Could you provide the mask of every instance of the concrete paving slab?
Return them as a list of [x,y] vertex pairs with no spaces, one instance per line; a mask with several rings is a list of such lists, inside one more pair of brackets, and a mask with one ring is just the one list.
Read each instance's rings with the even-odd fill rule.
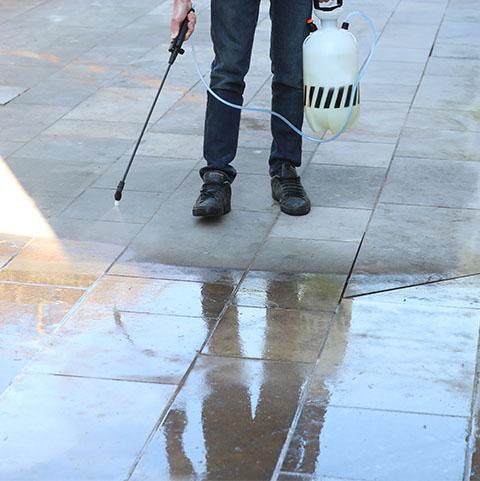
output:
[[[3,442],[3,452],[0,473],[6,480],[19,481],[27,478],[33,481],[51,480],[51,472],[64,479],[104,479],[125,478],[152,429],[175,390],[175,386],[169,385],[76,378],[60,376],[51,376],[32,373],[24,377],[7,392],[0,402],[3,415],[0,424]],[[19,449],[30,455],[18,459]],[[88,460],[99,457],[103,463],[92,463]],[[137,402],[131,403],[132,398],[138,398]]]
[[479,320],[477,311],[472,309],[440,308],[433,305],[377,303],[374,297],[364,296],[343,303],[338,312],[328,339],[316,368],[308,398],[334,406],[409,412],[468,417],[470,413],[470,402],[474,381]]
[[337,142],[321,145],[314,155],[311,160],[312,164],[325,164],[351,166],[358,166],[388,168],[395,148],[395,146],[391,144],[356,142],[339,141]]
[[334,311],[338,303],[347,276],[340,274],[330,274],[282,273],[254,271],[249,271],[235,295],[234,302],[241,306],[248,306],[270,308],[282,308],[303,311]]
[[405,157],[395,157],[379,202],[446,207],[480,209],[480,194],[477,195],[477,187],[480,175],[480,166],[477,162],[446,160],[420,159]]
[[346,295],[371,292],[419,284],[424,282],[455,277],[480,272],[480,254],[476,237],[470,229],[480,223],[480,213],[476,210],[468,210],[432,207],[380,204],[375,212],[361,250],[356,262]]
[[39,358],[29,366],[29,372],[40,372],[66,376],[74,376],[129,380],[153,383],[176,384],[180,382],[209,333],[210,329],[209,323],[199,317],[186,317],[128,312],[123,312],[114,308],[110,310],[99,306],[91,309],[87,307],[77,312],[73,318],[69,319],[49,342]]
[[229,308],[216,328],[208,344],[202,352],[206,354],[227,357],[240,357],[272,360],[302,362],[315,362],[326,337],[332,315],[328,313],[316,312],[318,313],[272,308],[249,307],[234,305]]
[[400,138],[398,147],[396,152],[398,156],[427,158],[436,159],[444,159],[476,161],[480,160],[479,148],[480,148],[480,132],[457,131],[441,130],[422,130],[410,128],[405,128]]
[[327,479],[331,476],[343,479],[362,480],[387,479],[393,481],[403,481],[406,477],[413,481],[435,481],[439,479],[453,481],[462,480],[467,422],[466,418],[435,416],[424,414],[390,412],[326,406],[315,403],[307,403],[283,467],[284,470],[312,474],[314,479]]
[[465,131],[480,132],[480,124],[478,114],[474,111],[449,110],[437,109],[432,109],[414,108],[410,111],[404,126],[409,129],[418,129],[448,131]]
[[26,91],[26,87],[4,86],[0,86],[0,105],[5,105]]
[[114,206],[114,197],[115,189],[102,189],[92,188],[87,190],[79,197],[63,212],[62,216],[68,218],[76,219],[106,221],[124,223],[144,223],[148,222],[156,211],[162,204],[167,195],[147,192],[129,192],[125,191],[125,198],[129,200],[125,202],[120,206]]
[[[308,372],[303,364],[209,357],[199,359],[180,394],[172,406],[163,425],[148,447],[133,474],[132,480],[182,479],[186,476],[211,480],[222,478],[233,480],[258,479],[270,479],[287,434],[289,423],[293,416],[302,385]],[[244,459],[256,459],[262,462],[245,463]]]
[[233,289],[232,283],[219,283],[180,281],[110,276],[106,276],[93,291],[84,304],[88,308],[106,308],[111,310],[130,311],[154,314],[187,316],[191,317],[214,318],[219,316]]
[[0,283],[0,293],[2,301],[0,307],[0,367],[0,395],[14,378],[36,355],[45,344],[50,335],[60,324],[64,317],[85,292],[81,289],[62,288],[47,286],[39,286],[9,283]]
[[304,176],[304,184],[313,206],[350,208],[365,209],[372,209],[385,179],[386,169],[361,166],[352,166],[317,164],[312,163],[307,169]]
[[259,251],[252,265],[252,269],[264,271],[297,272],[331,274],[347,274],[353,261],[358,245],[354,242],[328,241],[279,237],[269,237]]
[[4,268],[0,272],[0,280],[8,281],[78,287],[89,287],[96,279],[100,277],[121,252],[121,247],[99,243],[60,240],[54,239],[38,239],[34,240],[24,249]]
[[371,210],[349,209],[322,207],[313,207],[308,217],[293,218],[286,216],[281,216],[276,223],[270,234],[273,237],[284,237],[302,239],[310,239],[331,241],[360,242],[365,231],[371,214]]

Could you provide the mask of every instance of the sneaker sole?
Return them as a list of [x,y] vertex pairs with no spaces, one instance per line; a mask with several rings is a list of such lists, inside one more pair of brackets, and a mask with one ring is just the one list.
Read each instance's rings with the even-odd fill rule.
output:
[[220,217],[230,212],[232,208],[228,208],[221,211],[206,211],[202,209],[193,209],[191,214],[195,217],[208,217],[206,218]]
[[310,212],[311,208],[310,204],[300,209],[290,210],[281,204],[279,200],[275,195],[273,191],[272,192],[272,196],[273,200],[277,202],[280,206],[280,210],[284,213],[291,216],[301,216],[306,215]]

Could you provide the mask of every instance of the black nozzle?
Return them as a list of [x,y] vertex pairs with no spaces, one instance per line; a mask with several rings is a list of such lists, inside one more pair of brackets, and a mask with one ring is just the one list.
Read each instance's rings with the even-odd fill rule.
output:
[[178,55],[183,55],[185,51],[182,47],[185,40],[186,35],[188,31],[188,22],[189,24],[188,16],[190,13],[196,11],[192,8],[188,13],[181,25],[179,33],[171,42],[169,49],[169,51],[171,54],[169,61],[169,64],[172,65],[175,61]]
[[125,182],[123,181],[121,181],[118,185],[115,193],[114,198],[116,202],[120,202],[122,198],[122,193],[125,186]]

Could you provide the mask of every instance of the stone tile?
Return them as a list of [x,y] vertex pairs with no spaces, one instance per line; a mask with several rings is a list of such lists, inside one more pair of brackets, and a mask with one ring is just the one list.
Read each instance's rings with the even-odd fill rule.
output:
[[367,296],[344,302],[338,313],[316,369],[310,389],[310,398],[336,406],[426,413],[453,416],[469,416],[475,373],[479,320],[477,310],[436,307],[432,302],[428,305],[409,305],[376,302],[374,297]]
[[465,131],[480,132],[480,124],[477,112],[472,111],[429,109],[413,108],[409,113],[405,125],[409,129],[419,129],[447,131]]
[[12,155],[7,162],[9,168],[23,188],[31,197],[35,198],[45,196],[51,196],[62,197],[72,199],[79,195],[105,170],[105,166],[93,159],[80,162],[63,160],[31,158],[18,157],[17,155]]
[[377,302],[400,303],[406,305],[424,305],[463,308],[480,309],[480,298],[478,294],[480,291],[480,276],[476,275],[466,277],[436,282],[395,290],[372,294],[368,296],[372,301]]
[[26,89],[25,87],[5,86],[0,86],[0,105],[5,105],[23,93]]
[[432,54],[432,56],[441,57],[465,58],[470,59],[480,59],[480,54],[478,46],[466,44],[448,43],[435,43]]
[[386,169],[360,166],[322,165],[312,163],[307,169],[304,175],[304,185],[313,206],[350,208],[365,209],[369,209],[373,208],[379,192],[385,179]]
[[181,480],[188,478],[241,480],[252,479],[270,480],[294,414],[302,385],[308,372],[304,365],[285,363],[207,357],[199,359],[171,408],[163,425],[148,447],[133,474],[132,481],[145,481],[162,479]]
[[439,44],[446,43],[455,45],[458,44],[462,45],[464,44],[474,46],[478,48],[480,44],[480,33],[474,28],[474,24],[470,22],[456,21],[451,21],[447,19],[447,20],[443,22],[440,28],[437,41]]
[[473,210],[452,209],[418,206],[390,205],[380,204],[373,217],[355,265],[348,289],[347,295],[379,291],[480,272],[480,254],[476,232],[480,223],[480,212]]
[[39,105],[23,105],[13,102],[2,108],[2,114],[0,118],[0,141],[28,142],[59,119],[69,110],[64,107]]
[[313,475],[314,480],[328,480],[332,476],[342,479],[371,481],[381,479],[392,481],[403,481],[407,479],[414,481],[459,481],[463,476],[467,422],[466,418],[437,416],[426,414],[402,413],[329,406],[309,402],[305,407],[284,464],[283,470]]
[[[173,192],[185,179],[194,167],[199,165],[197,159],[170,158],[143,156],[138,155],[132,168],[129,174],[126,190],[145,192]],[[115,188],[122,177],[130,157],[129,155],[125,155],[115,163],[95,182],[94,187],[105,188]]]
[[136,140],[141,132],[142,125],[138,123],[122,121],[83,120],[61,119],[44,131],[45,135],[87,138],[119,139],[132,140]]
[[[130,249],[135,252],[137,262],[144,262],[199,267],[208,267],[226,269],[243,269],[248,266],[264,238],[265,238],[275,218],[275,213],[271,212],[246,211],[236,210],[219,219],[198,219],[191,216],[191,210],[199,191],[201,180],[197,172],[193,172],[173,195],[166,202],[131,245]],[[192,232],[194,232],[194,242],[192,242]]]
[[480,61],[471,58],[467,59],[457,58],[447,58],[431,57],[428,62],[425,74],[429,76],[439,76],[443,77],[443,80],[448,82],[451,77],[455,77],[468,79],[470,82],[478,77],[480,73]]
[[[55,217],[50,220],[50,226],[54,231],[56,236],[63,241],[67,240],[90,243],[100,243],[112,246],[127,246],[143,228],[144,224],[140,223],[135,223],[126,221],[122,214],[121,207],[118,207],[116,212],[112,216],[116,216],[117,221],[107,221],[91,220],[73,219],[62,215]],[[113,206],[113,194],[112,192],[111,201]]]
[[400,139],[396,153],[398,156],[430,158],[433,159],[446,159],[475,161],[480,160],[480,132],[472,132],[441,130],[421,130],[409,128],[405,128]]
[[59,325],[67,313],[79,299],[84,291],[79,289],[64,289],[55,287],[0,283],[0,349],[0,395],[26,364],[32,360],[49,336]]
[[[428,25],[422,24],[421,28],[413,22],[409,21],[405,23],[389,23],[382,33],[381,41],[380,45],[383,47],[397,47],[400,45],[405,48],[430,49],[433,44],[438,27],[438,25]],[[399,39],[403,39],[400,43]]]
[[417,48],[398,46],[383,47],[380,42],[375,51],[375,59],[379,61],[386,61],[409,62],[414,62],[424,64],[427,62],[429,55],[428,49],[424,48]]
[[392,102],[386,102],[362,101],[360,115],[356,124],[342,136],[343,140],[351,140],[367,142],[386,143],[396,143],[397,139],[405,120],[408,111],[409,105],[404,103]]
[[11,155],[12,154],[21,147],[23,146],[23,142],[9,141],[0,141],[0,157],[4,159]]
[[65,323],[42,353],[41,357],[29,367],[31,371],[56,374],[175,384],[181,380],[209,333],[210,325],[204,319],[197,317],[178,317],[170,315],[148,314],[121,311],[116,309],[103,309],[99,306],[91,310],[86,306]]
[[323,207],[312,207],[311,213],[307,216],[296,218],[285,216],[280,216],[273,228],[270,234],[273,237],[285,237],[303,239],[309,239],[333,241],[359,242],[364,234],[371,212],[370,210],[350,209]]
[[327,334],[332,314],[319,312],[315,313],[291,310],[240,306],[234,305],[228,309],[203,352],[212,355],[301,362],[314,362],[318,356]]
[[425,75],[421,82],[413,104],[414,108],[442,109],[449,110],[474,111],[478,116],[479,102],[476,92],[475,86],[472,92],[472,79],[468,78],[451,76]]
[[[232,164],[239,174],[238,179],[242,177],[240,174],[259,174],[268,175],[269,171],[269,166],[268,161],[270,154],[270,148],[258,148],[238,147],[236,158]],[[312,157],[312,151],[303,151],[302,160],[302,166],[296,170],[301,174]]]
[[395,60],[389,61],[375,59],[370,65],[364,80],[365,84],[370,82],[378,84],[399,85],[407,85],[416,86],[420,81],[423,72],[424,66],[422,63],[414,62],[408,62],[404,61],[400,62]]
[[255,259],[252,268],[256,270],[264,271],[279,270],[283,272],[317,273],[338,275],[347,274],[354,259],[358,247],[355,242],[328,241],[274,237],[270,237],[262,246]]
[[156,262],[142,261],[137,257],[137,253],[133,249],[128,249],[115,263],[109,272],[115,275],[121,275],[133,277],[145,277],[161,279],[180,280],[185,280],[201,282],[218,282],[231,284],[235,287],[242,275],[242,270],[225,269],[217,268],[181,266],[162,264]]
[[318,149],[312,158],[311,164],[326,164],[350,166],[357,166],[387,168],[389,165],[395,148],[394,144],[338,141],[323,145]]
[[152,193],[148,192],[124,191],[124,201],[116,208],[113,201],[115,189],[104,189],[90,188],[83,193],[64,211],[63,216],[68,218],[117,222],[147,223],[166,198],[165,194]]
[[[415,85],[384,84],[370,83],[362,83],[361,99],[368,101],[386,101],[390,103],[394,102],[410,104],[412,102],[416,92],[417,86]],[[372,81],[375,82],[375,76]]]
[[9,263],[7,267],[0,271],[0,280],[79,287],[88,287],[99,277],[103,274],[113,261],[121,253],[122,247],[99,243],[71,241],[52,239],[38,239],[32,241],[13,261]]
[[266,175],[250,174],[244,173],[236,177],[232,190],[232,196],[231,203],[234,210],[241,210],[265,212],[279,212],[278,204],[272,200],[270,176]]
[[331,311],[335,310],[339,301],[346,278],[346,274],[326,274],[285,273],[250,271],[246,276],[235,295],[234,302],[238,305],[271,308],[283,308],[296,310]]
[[[0,424],[2,436],[2,461],[0,465],[1,478],[17,481],[28,479],[32,481],[45,481],[51,479],[52,472],[61,479],[85,479],[98,480],[126,478],[131,467],[152,429],[174,392],[175,386],[168,385],[75,378],[31,374],[18,381],[1,401],[0,406],[3,415]],[[18,458],[19,450],[30,455]],[[93,463],[88,461],[98,457],[101,463]]]
[[[67,119],[90,120],[119,121],[117,120],[124,118],[129,122],[133,122],[144,123],[149,109],[155,97],[155,89],[149,89],[109,87],[99,88],[97,92],[73,109],[66,117]],[[179,93],[166,88],[160,97],[155,111],[152,118],[153,123],[179,98]]]
[[141,312],[145,313],[178,316],[189,316],[207,318],[215,318],[219,316],[228,300],[233,290],[231,283],[198,282],[150,279],[114,276],[105,276],[99,283],[88,298],[85,305],[90,308],[104,308],[112,310]]
[[2,233],[0,236],[0,267],[2,267],[8,262],[16,255],[32,240],[30,237],[7,234]]
[[394,160],[381,196],[380,201],[404,204],[429,205],[430,206],[480,209],[480,194],[477,190],[480,176],[480,165],[474,162],[462,161],[407,158],[397,157]]
[[80,162],[96,162],[102,164],[111,164],[126,152],[130,147],[133,141],[125,139],[120,139],[80,137],[55,136],[42,134],[37,137],[18,150],[15,155],[23,158],[44,159],[60,161]]
[[146,134],[143,142],[138,151],[139,155],[176,158],[183,159],[193,159],[198,160],[202,157],[203,147],[203,137],[197,136],[180,134],[156,133],[150,132]]
[[81,80],[68,80],[70,81],[55,79],[47,79],[32,87],[19,98],[14,101],[18,104],[30,104],[43,105],[62,106],[72,108],[82,102],[96,91],[97,86]]
[[2,68],[0,71],[0,85],[11,86],[15,86],[19,88],[27,89],[49,77],[58,70],[58,66],[52,65],[32,66],[16,65],[12,65],[7,68]]
[[[278,478],[277,477],[278,481],[311,481],[312,479],[310,475],[306,475],[295,473],[293,473],[281,472]],[[333,478],[329,477],[327,478],[323,477],[322,476],[321,481],[339,481]]]

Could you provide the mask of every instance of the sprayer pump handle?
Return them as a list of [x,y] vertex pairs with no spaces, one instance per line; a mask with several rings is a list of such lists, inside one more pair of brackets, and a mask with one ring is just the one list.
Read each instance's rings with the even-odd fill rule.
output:
[[188,17],[190,13],[195,11],[192,7],[183,21],[180,28],[179,33],[171,42],[169,49],[169,51],[171,54],[169,61],[169,64],[172,65],[179,54],[183,55],[185,51],[182,47],[185,40],[188,29],[189,20]]
[[314,7],[317,11],[318,10],[327,12],[335,10],[342,7],[343,5],[343,0],[336,0],[328,2],[326,5],[318,0],[314,0]]

